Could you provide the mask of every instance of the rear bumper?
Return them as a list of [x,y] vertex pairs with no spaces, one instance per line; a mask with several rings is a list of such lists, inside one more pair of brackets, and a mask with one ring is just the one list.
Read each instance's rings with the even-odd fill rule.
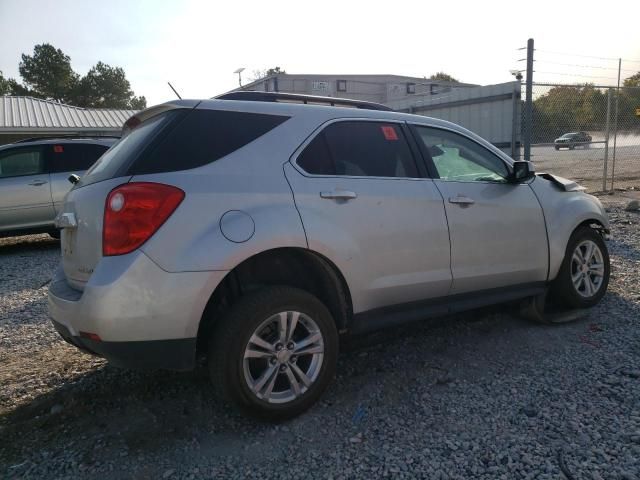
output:
[[[115,365],[132,368],[160,368],[176,370],[185,370],[195,367],[196,341],[200,320],[210,296],[226,273],[222,271],[172,273],[164,271],[140,250],[127,255],[102,258],[82,292],[69,286],[61,268],[56,273],[49,288],[49,314],[57,331],[70,343],[86,351],[102,356]],[[89,338],[81,332],[98,335],[100,341]]]
[[193,369],[195,365],[195,359],[196,339],[182,339],[147,341],[117,342],[101,342],[78,336],[73,336],[64,325],[52,320],[53,325],[63,339],[72,345],[88,353],[104,358],[117,367],[140,370],[152,369],[189,370]]

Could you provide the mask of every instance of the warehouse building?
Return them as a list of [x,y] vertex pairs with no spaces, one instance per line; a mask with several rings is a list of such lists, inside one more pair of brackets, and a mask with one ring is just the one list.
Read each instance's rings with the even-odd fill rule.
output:
[[22,96],[0,96],[0,145],[14,142],[21,139],[47,136],[70,135],[95,136],[120,135],[125,121],[137,111],[133,110],[81,108],[52,101]]
[[471,84],[437,81],[424,78],[395,75],[335,75],[313,74],[288,74],[278,73],[259,79],[241,87],[237,90],[263,91],[268,92],[282,92],[346,98],[386,104],[390,102],[417,95],[441,95],[450,91],[475,86]]

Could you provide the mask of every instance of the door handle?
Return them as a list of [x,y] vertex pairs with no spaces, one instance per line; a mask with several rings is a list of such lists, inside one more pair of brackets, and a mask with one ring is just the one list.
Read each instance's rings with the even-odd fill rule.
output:
[[27,185],[36,186],[40,186],[48,183],[47,181],[41,180],[35,180],[31,182]]
[[353,191],[341,190],[335,190],[330,192],[320,192],[320,197],[324,199],[329,199],[346,200],[353,199],[357,198],[357,194]]
[[458,204],[462,206],[468,206],[474,204],[475,202],[474,200],[468,197],[460,195],[457,195],[459,196],[449,198],[449,203],[456,204]]

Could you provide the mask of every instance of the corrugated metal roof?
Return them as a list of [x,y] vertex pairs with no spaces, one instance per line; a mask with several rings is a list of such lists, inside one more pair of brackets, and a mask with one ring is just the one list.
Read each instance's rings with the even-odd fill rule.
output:
[[46,100],[23,96],[0,96],[0,128],[13,131],[47,129],[94,129],[98,130],[113,129],[120,129],[126,120],[136,112],[136,110],[82,108]]

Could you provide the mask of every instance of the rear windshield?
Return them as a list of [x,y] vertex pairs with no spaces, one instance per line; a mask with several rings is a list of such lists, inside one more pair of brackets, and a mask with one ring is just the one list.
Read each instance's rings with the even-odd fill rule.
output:
[[175,117],[178,111],[174,110],[153,117],[136,127],[118,141],[98,159],[98,160],[82,177],[76,188],[82,186],[98,182],[109,179],[124,173],[127,166],[153,139],[162,128],[170,123],[171,119]]
[[285,116],[229,111],[200,109],[192,111],[182,119],[175,122],[176,124],[150,152],[144,154],[131,165],[128,173],[134,175],[175,171],[196,168],[215,161],[231,153],[252,142],[281,124],[289,118]]

